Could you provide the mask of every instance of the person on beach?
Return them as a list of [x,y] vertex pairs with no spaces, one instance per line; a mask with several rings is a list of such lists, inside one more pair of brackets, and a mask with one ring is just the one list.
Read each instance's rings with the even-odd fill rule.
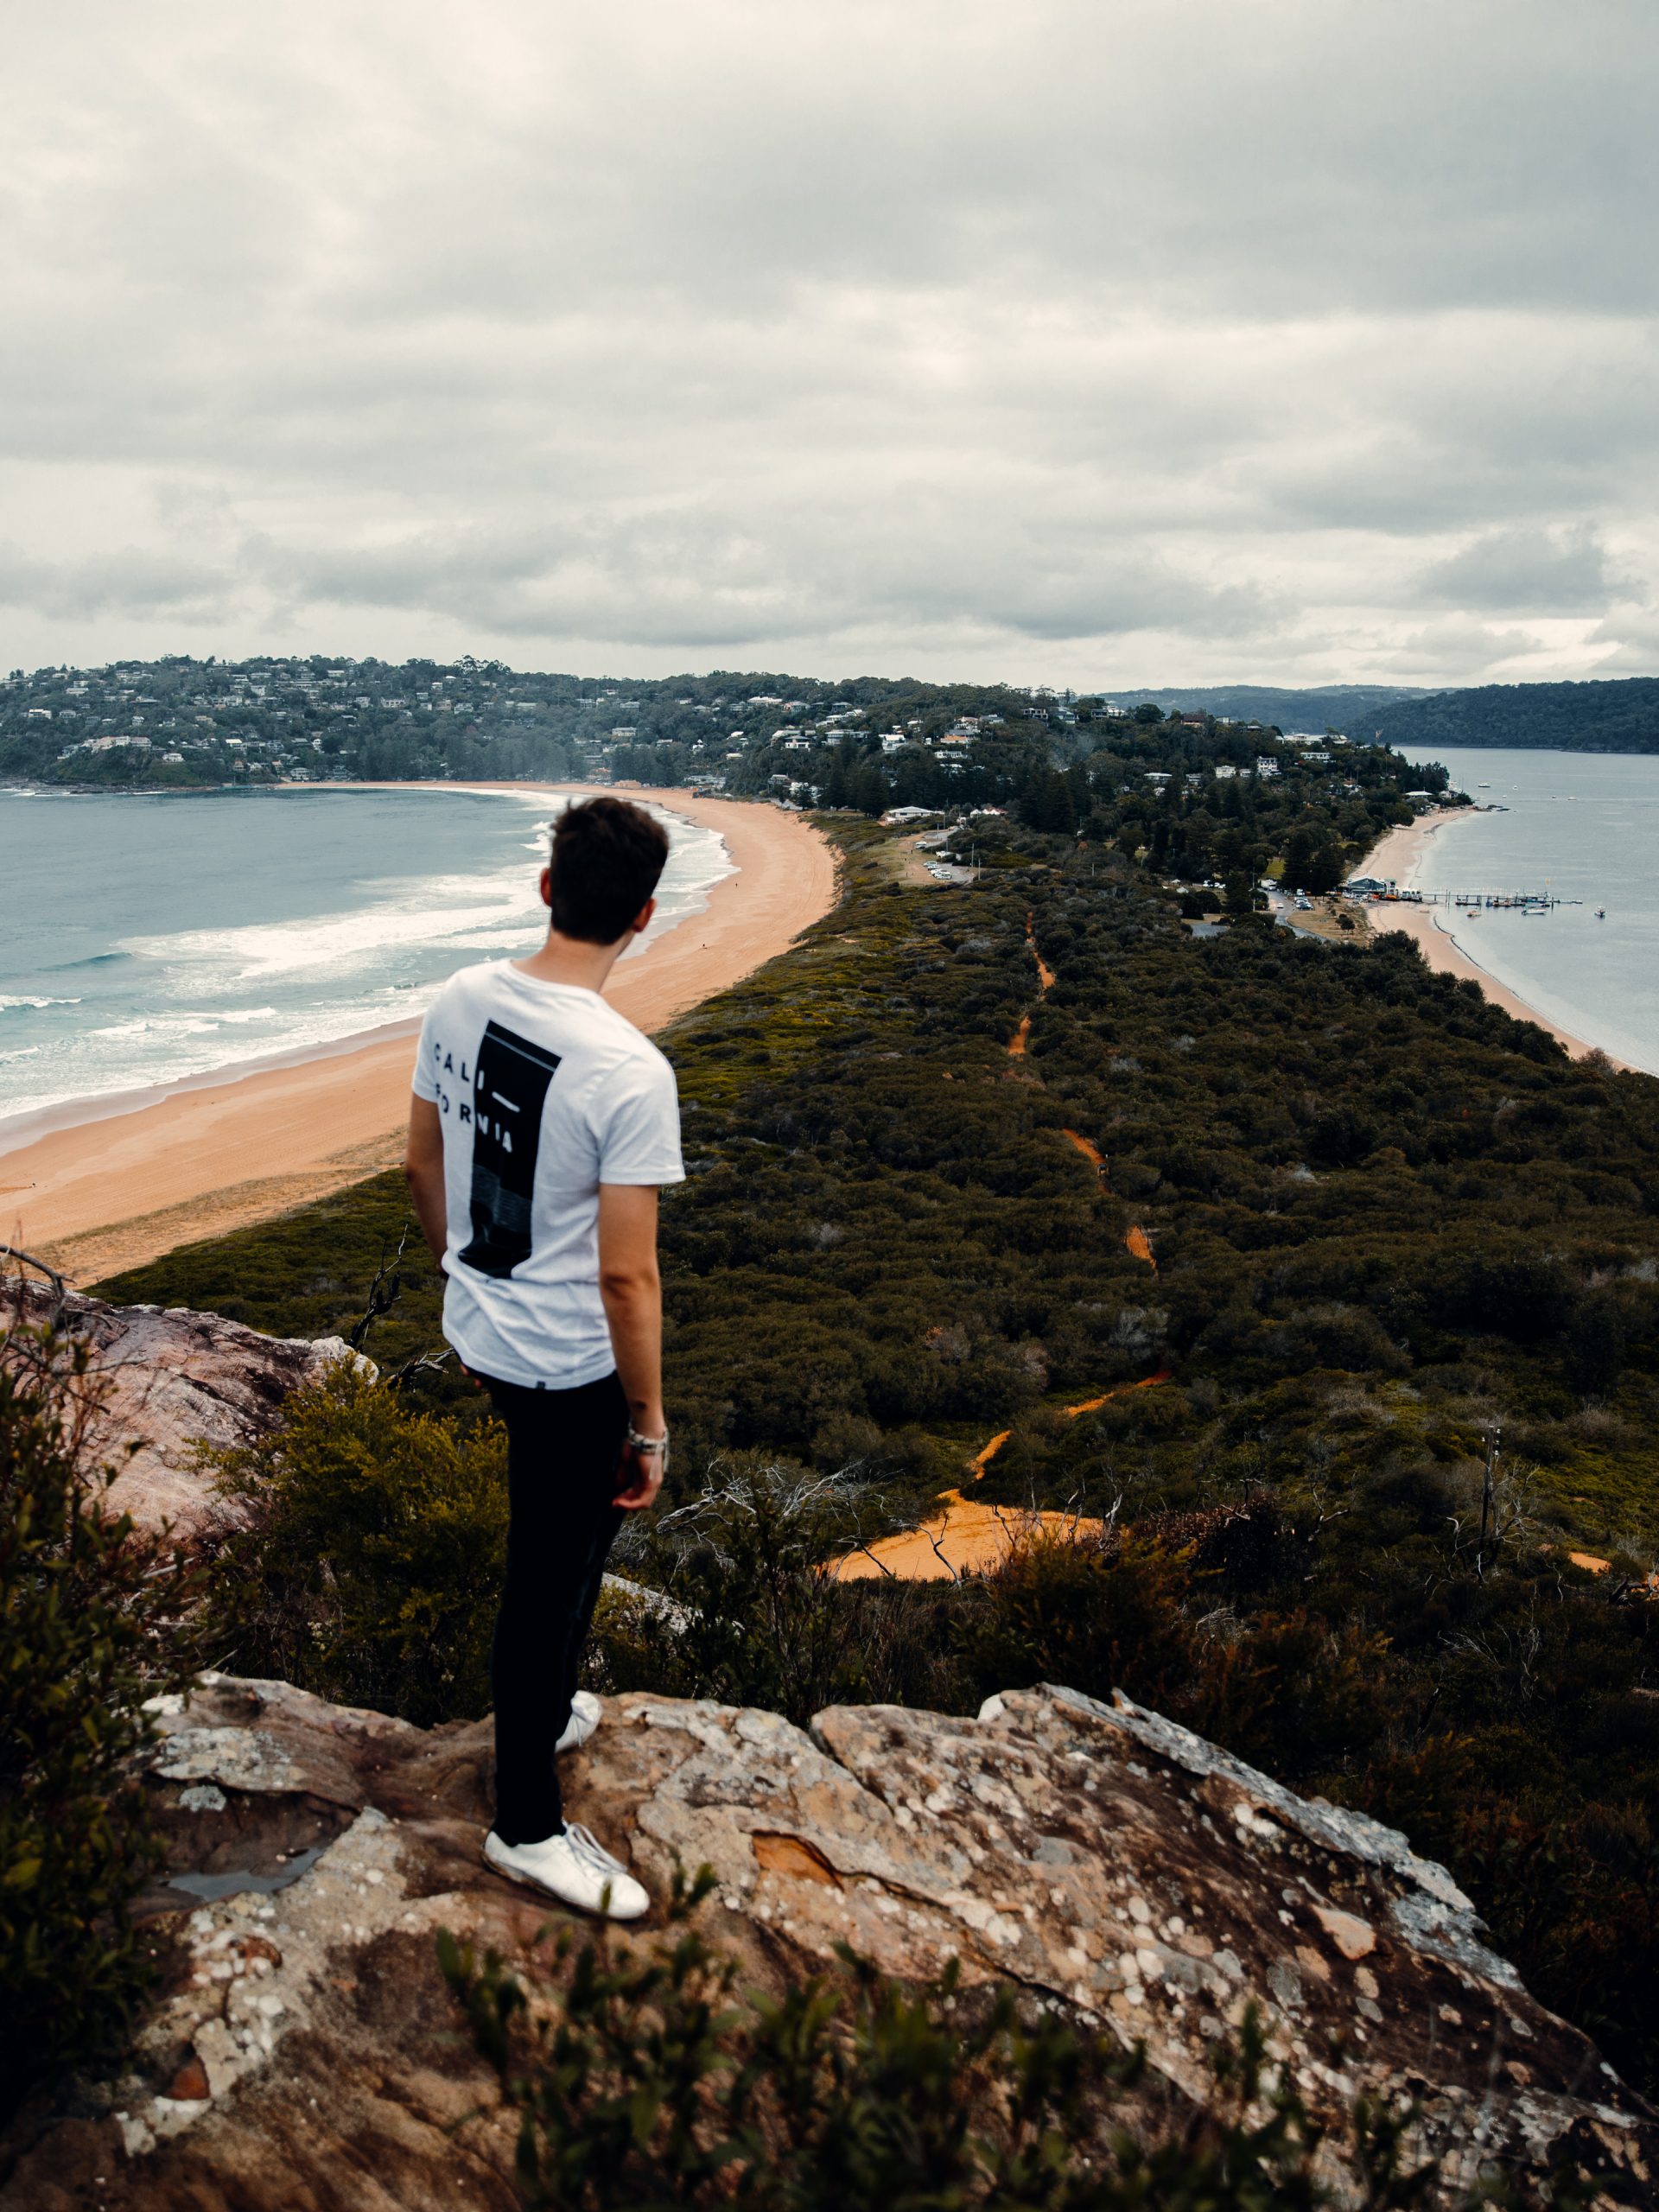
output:
[[495,1813],[483,1856],[497,1870],[575,1906],[632,1920],[647,1910],[647,1892],[585,1827],[564,1821],[556,1755],[586,1740],[600,1720],[599,1701],[575,1684],[607,1554],[626,1513],[648,1509],[660,1489],[669,1450],[661,1384],[661,1298],[657,1253],[658,1189],[683,1179],[676,1078],[661,1052],[599,995],[614,962],[651,921],[669,840],[642,809],[606,795],[569,808],[557,822],[540,889],[550,917],[545,944],[528,959],[476,964],[452,976],[424,1018],[414,1077],[405,1170],[421,1227],[446,1279],[443,1333],[482,1385],[507,1430],[510,1519],[505,1577],[492,1655],[496,1751]]

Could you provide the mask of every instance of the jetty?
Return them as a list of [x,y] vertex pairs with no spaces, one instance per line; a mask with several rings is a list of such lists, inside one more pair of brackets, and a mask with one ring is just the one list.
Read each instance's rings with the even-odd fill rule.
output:
[[1510,910],[1531,912],[1547,912],[1562,905],[1582,905],[1582,900],[1564,900],[1548,890],[1427,890],[1416,887],[1402,887],[1393,882],[1379,883],[1370,878],[1352,880],[1344,887],[1349,896],[1377,903],[1397,903],[1470,910]]

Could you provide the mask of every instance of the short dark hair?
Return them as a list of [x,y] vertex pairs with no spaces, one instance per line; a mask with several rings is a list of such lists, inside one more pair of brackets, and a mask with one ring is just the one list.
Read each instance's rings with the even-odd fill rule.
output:
[[663,827],[640,807],[615,797],[601,796],[569,806],[554,824],[550,859],[550,909],[553,927],[566,938],[607,944],[620,938],[654,892],[669,855],[670,841]]

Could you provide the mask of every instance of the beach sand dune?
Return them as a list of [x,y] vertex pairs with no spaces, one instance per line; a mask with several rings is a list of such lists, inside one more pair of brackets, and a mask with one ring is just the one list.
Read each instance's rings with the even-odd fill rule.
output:
[[[416,1024],[371,1042],[243,1076],[180,1087],[149,1103],[51,1129],[0,1155],[0,1236],[49,1259],[80,1284],[97,1281],[185,1243],[283,1212],[395,1163],[401,1156]],[[639,794],[721,835],[737,872],[713,887],[705,912],[690,916],[618,968],[606,995],[647,1033],[776,957],[834,904],[836,871],[830,846],[804,818],[769,806],[654,791]],[[579,786],[512,786],[571,794]]]

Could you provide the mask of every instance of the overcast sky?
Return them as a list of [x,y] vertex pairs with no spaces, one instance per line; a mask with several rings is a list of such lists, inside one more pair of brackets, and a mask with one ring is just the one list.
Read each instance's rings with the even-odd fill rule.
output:
[[729,668],[1123,684],[1217,681],[1442,683],[1659,671],[1655,291],[1659,288],[1659,9],[1647,0],[324,0],[58,1],[10,16],[0,210],[0,658],[7,666],[166,652],[485,654],[588,674]]

